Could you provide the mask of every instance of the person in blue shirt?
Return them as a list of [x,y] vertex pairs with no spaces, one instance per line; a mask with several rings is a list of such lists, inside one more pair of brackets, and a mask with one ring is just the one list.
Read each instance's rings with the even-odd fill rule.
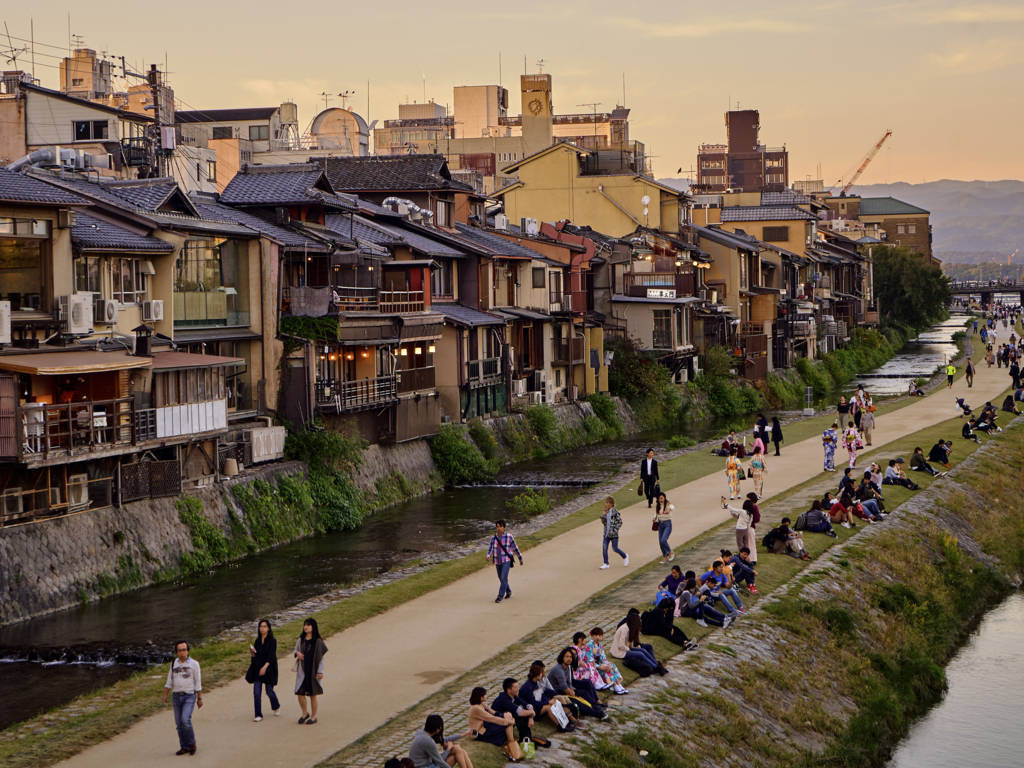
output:
[[[715,560],[712,565],[710,570],[701,575],[700,580],[701,584],[707,587],[711,596],[720,602],[727,610],[730,615],[738,613],[746,613],[737,590],[730,584],[730,580],[724,571],[724,564],[722,560]],[[734,604],[730,604],[727,598],[731,598]]]

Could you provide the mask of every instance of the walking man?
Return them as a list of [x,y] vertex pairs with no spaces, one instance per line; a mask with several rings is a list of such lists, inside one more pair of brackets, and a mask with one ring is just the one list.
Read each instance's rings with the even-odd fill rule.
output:
[[656,494],[660,479],[658,468],[658,463],[654,456],[654,448],[649,448],[646,453],[646,458],[641,461],[640,475],[643,485],[643,490],[648,502],[648,507],[651,508]]
[[196,754],[196,741],[191,719],[194,708],[203,706],[201,695],[201,673],[199,663],[190,657],[190,647],[188,642],[180,641],[175,644],[176,659],[172,662],[162,696],[162,702],[166,703],[168,692],[172,692],[172,700],[175,724],[179,740],[179,749],[175,755]]
[[1019,389],[1021,381],[1021,369],[1016,359],[1013,359],[1009,364],[1009,374],[1013,382],[1013,389]]
[[969,388],[973,387],[973,380],[975,373],[975,368],[971,359],[972,358],[967,358],[965,369],[965,377]]
[[956,373],[956,366],[951,362],[946,366],[947,384],[947,389],[952,388],[954,377]]
[[499,591],[494,603],[500,603],[503,599],[512,597],[508,582],[510,569],[514,566],[513,557],[517,558],[521,567],[523,563],[523,558],[512,535],[506,532],[506,520],[500,519],[495,522],[495,532],[490,542],[487,554],[487,559],[493,562],[496,568],[499,581]]
[[608,552],[609,544],[615,553],[622,557],[624,566],[629,566],[629,558],[628,554],[620,550],[618,545],[619,535],[622,524],[621,513],[615,508],[615,502],[613,496],[608,496],[605,501],[604,510],[601,516],[601,520],[604,526],[603,545],[603,562],[601,569],[609,569]]
[[780,422],[777,416],[773,416],[771,428],[771,440],[775,448],[775,456],[780,456],[780,445],[783,441],[783,434]]

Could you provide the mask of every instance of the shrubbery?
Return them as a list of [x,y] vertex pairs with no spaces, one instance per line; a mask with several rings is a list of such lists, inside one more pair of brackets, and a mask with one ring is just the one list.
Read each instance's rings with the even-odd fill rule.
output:
[[587,401],[593,409],[596,416],[607,428],[607,439],[619,439],[625,435],[625,428],[619,416],[615,402],[607,393],[595,393],[587,396]]
[[696,441],[692,438],[686,435],[677,435],[672,436],[667,442],[667,450],[677,450],[690,447],[696,445]]
[[531,517],[541,514],[550,510],[552,506],[552,502],[546,491],[547,490],[528,488],[505,503],[506,508],[520,515]]
[[430,442],[431,453],[440,473],[448,485],[461,485],[477,483],[492,479],[497,472],[498,464],[497,459],[487,460],[476,445],[467,438],[465,432],[455,424],[443,424],[439,433]]

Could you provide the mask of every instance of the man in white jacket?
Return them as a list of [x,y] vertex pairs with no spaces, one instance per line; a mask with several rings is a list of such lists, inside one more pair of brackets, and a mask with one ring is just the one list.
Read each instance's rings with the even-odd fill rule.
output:
[[196,741],[191,719],[194,707],[202,708],[201,687],[201,672],[199,663],[190,657],[190,647],[187,641],[181,641],[175,644],[176,657],[169,670],[162,697],[162,701],[166,704],[168,692],[172,692],[172,699],[175,724],[179,739],[179,749],[175,755],[196,754]]

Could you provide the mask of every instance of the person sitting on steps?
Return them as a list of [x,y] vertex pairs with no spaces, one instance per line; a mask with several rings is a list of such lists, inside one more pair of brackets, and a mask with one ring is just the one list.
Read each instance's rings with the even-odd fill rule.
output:
[[763,538],[762,545],[770,552],[777,554],[786,554],[797,559],[806,560],[811,560],[804,546],[801,533],[790,528],[791,521],[788,517],[784,517],[776,528],[771,529]]

